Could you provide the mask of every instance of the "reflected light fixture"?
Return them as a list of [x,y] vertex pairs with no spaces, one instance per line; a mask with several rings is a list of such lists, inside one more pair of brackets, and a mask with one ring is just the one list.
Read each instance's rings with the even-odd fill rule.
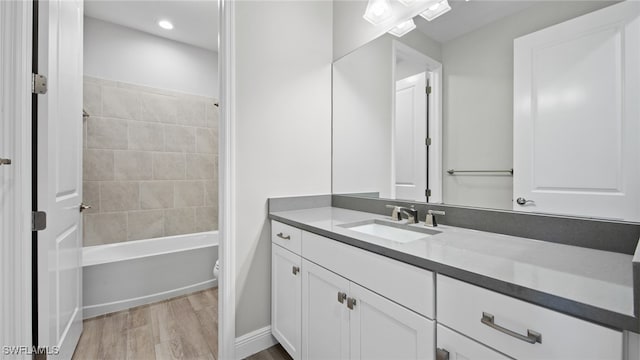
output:
[[451,10],[451,8],[447,0],[442,0],[430,6],[427,10],[419,15],[429,21],[431,21]]
[[175,27],[174,26],[169,20],[160,20],[157,25],[166,30],[171,30]]
[[412,18],[408,20],[403,22],[399,24],[393,28],[387,33],[389,33],[397,37],[401,37],[416,28],[416,26]]
[[377,25],[389,19],[392,15],[391,4],[390,6],[389,0],[369,0],[363,18],[372,24]]

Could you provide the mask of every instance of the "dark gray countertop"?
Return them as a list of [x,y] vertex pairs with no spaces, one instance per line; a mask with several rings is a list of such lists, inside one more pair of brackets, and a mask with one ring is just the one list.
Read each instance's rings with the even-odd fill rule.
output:
[[351,230],[342,225],[370,219],[390,219],[390,217],[364,212],[326,206],[300,210],[270,211],[269,218],[292,226],[413,265],[452,277],[567,314],[616,329],[639,332],[640,322],[634,315],[633,255],[624,254],[449,226],[438,226],[439,235],[402,244]]

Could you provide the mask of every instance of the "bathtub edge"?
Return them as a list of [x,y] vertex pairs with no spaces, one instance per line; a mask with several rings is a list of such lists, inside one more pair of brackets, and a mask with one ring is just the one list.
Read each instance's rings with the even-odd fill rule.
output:
[[93,305],[87,306],[83,306],[83,320],[85,320],[104,315],[132,308],[139,306],[146,305],[162,301],[176,297],[199,291],[217,287],[218,283],[217,279],[210,279],[205,281],[179,288],[147,295],[140,297]]

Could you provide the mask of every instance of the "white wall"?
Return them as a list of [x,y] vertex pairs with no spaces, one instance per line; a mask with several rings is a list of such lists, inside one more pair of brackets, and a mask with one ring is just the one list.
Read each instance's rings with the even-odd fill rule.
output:
[[331,193],[331,73],[332,51],[332,1],[236,1],[235,24],[235,108],[236,139],[235,150],[236,244],[236,335],[240,336],[270,324],[270,281],[271,251],[270,226],[267,217],[267,197],[315,194]]
[[[443,169],[510,169],[513,164],[513,40],[518,37],[590,12],[611,4],[598,1],[567,1],[563,2],[543,2],[514,15],[500,20],[468,34],[443,44],[442,49],[444,76],[444,125],[443,132],[444,142]],[[443,191],[444,203],[482,207],[512,209],[512,176],[450,176],[444,172]]]
[[120,81],[203,96],[218,98],[218,56],[216,52],[167,39],[89,17],[84,18],[84,69],[85,75],[111,80]]

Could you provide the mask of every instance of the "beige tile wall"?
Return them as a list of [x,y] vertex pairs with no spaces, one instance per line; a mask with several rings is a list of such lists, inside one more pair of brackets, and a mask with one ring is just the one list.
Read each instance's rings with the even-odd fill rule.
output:
[[84,108],[91,116],[84,121],[84,202],[94,207],[84,213],[84,245],[87,246],[214,230],[218,228],[218,170],[218,109],[214,105],[215,99],[94,78],[84,77]]

